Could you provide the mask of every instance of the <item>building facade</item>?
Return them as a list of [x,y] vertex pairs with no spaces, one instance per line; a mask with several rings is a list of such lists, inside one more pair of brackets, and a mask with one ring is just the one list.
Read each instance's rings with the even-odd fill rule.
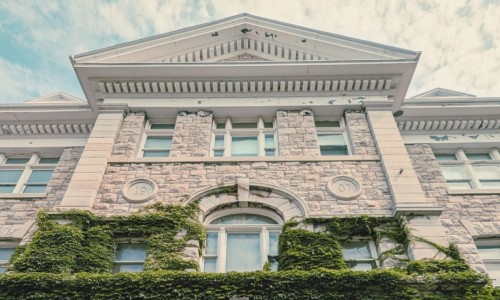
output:
[[[196,262],[194,268],[204,272],[253,271],[265,268],[279,269],[278,241],[285,222],[292,220],[369,217],[400,220],[415,239],[405,244],[398,243],[397,239],[356,236],[342,241],[344,259],[353,270],[388,269],[411,261],[450,259],[444,248],[455,244],[461,256],[475,271],[487,273],[497,286],[500,280],[500,98],[485,98],[440,88],[404,99],[421,53],[326,33],[245,14],[214,22],[70,57],[85,94],[85,101],[61,93],[35,99],[20,105],[3,106],[0,110],[0,245],[3,272],[9,265],[10,256],[16,246],[30,244],[37,229],[36,216],[42,209],[61,224],[68,223],[60,215],[74,210],[89,211],[98,216],[130,216],[155,203],[185,207],[195,203],[199,208],[199,221],[208,233],[204,246],[191,240],[181,252],[184,259]],[[147,243],[137,236],[115,238],[113,272],[140,271],[149,252]],[[312,232],[322,232],[325,226],[305,222],[300,227]],[[392,257],[380,257],[403,244],[405,250]]]

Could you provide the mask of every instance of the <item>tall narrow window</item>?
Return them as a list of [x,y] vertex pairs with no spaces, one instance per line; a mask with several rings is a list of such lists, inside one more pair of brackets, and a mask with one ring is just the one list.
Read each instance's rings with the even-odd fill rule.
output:
[[204,262],[203,267],[204,272],[254,271],[255,270],[262,270],[265,262],[270,262],[273,269],[277,269],[278,242],[281,226],[276,220],[266,216],[251,214],[233,214],[214,219],[207,227],[208,235],[205,250],[203,257]]
[[15,249],[15,248],[9,245],[0,245],[0,273],[5,273],[7,269],[9,262],[10,259]]
[[143,142],[143,146],[141,149],[141,157],[168,157],[170,154],[170,150],[172,142],[172,138],[173,132],[175,125],[173,122],[161,122],[151,121],[146,124],[145,136]]
[[118,243],[116,248],[114,264],[113,268],[113,272],[139,272],[143,270],[144,262],[146,258],[146,245],[141,243]]
[[476,243],[478,251],[485,266],[489,276],[492,280],[494,286],[500,287],[500,240],[496,239],[490,239],[488,240],[477,240]]
[[245,157],[268,156],[275,156],[277,153],[277,144],[275,134],[274,122],[265,122],[261,117],[252,122],[245,120],[238,122],[234,122],[230,119],[222,120],[215,120],[213,126],[212,155],[215,157]]
[[324,120],[320,117],[315,123],[317,133],[318,143],[320,148],[320,152],[322,156],[330,156],[345,155],[349,155],[349,145],[346,133],[345,128],[342,121],[332,120]]

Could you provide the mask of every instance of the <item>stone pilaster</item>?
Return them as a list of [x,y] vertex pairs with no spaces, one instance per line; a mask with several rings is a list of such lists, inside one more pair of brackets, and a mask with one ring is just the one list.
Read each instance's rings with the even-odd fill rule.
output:
[[209,156],[212,125],[213,114],[210,112],[200,111],[196,113],[180,112],[177,117],[170,153],[170,157],[207,157]]
[[346,126],[351,140],[352,148],[353,155],[376,155],[377,153],[376,144],[372,134],[365,114],[361,112],[347,112],[345,115]]
[[309,110],[303,110],[299,111],[278,111],[276,119],[277,121],[277,125],[279,149],[280,156],[320,156],[320,152],[317,137],[313,113]]
[[113,148],[112,157],[124,157],[131,158],[137,156],[137,150],[139,149],[141,141],[142,133],[145,127],[145,112],[139,112],[135,113],[131,113],[125,117],[123,121],[115,143]]
[[58,208],[63,209],[91,209],[98,191],[106,169],[108,160],[113,150],[114,143],[120,129],[123,119],[123,111],[109,113],[101,113],[98,117],[79,161],[74,172],[63,199]]

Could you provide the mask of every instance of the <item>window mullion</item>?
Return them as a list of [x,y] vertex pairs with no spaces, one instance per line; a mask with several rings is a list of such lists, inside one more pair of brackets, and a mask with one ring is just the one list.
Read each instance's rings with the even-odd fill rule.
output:
[[265,156],[265,135],[262,129],[258,131],[258,156],[261,157]]
[[261,265],[262,267],[264,263],[268,262],[269,250],[269,233],[266,227],[262,227],[261,234],[260,233],[261,249]]
[[218,239],[219,245],[217,255],[218,256],[216,268],[216,272],[220,273],[224,273],[225,271],[226,262],[227,250],[227,235],[226,231],[224,227],[221,227],[219,231],[219,235]]
[[493,160],[500,160],[500,154],[497,148],[493,148],[490,152],[490,156],[491,155]]
[[25,183],[27,182],[32,170],[28,165],[26,165],[21,176],[20,177],[13,191],[13,193],[22,193]]

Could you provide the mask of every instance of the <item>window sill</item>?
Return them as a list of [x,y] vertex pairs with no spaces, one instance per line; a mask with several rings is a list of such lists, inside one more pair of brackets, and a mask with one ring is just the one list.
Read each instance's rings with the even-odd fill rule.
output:
[[264,157],[158,157],[154,158],[152,157],[146,158],[142,157],[138,158],[133,158],[113,157],[109,159],[109,163],[184,163],[182,162],[191,163],[215,163],[236,162],[234,163],[243,162],[294,162],[339,161],[380,161],[380,155],[357,155],[335,156],[301,156],[286,156]]
[[449,190],[448,188],[448,194],[451,195],[481,195],[496,194],[500,194],[500,189],[484,189],[464,190]]
[[0,193],[0,199],[25,199],[40,198],[44,198],[46,197],[46,193]]

